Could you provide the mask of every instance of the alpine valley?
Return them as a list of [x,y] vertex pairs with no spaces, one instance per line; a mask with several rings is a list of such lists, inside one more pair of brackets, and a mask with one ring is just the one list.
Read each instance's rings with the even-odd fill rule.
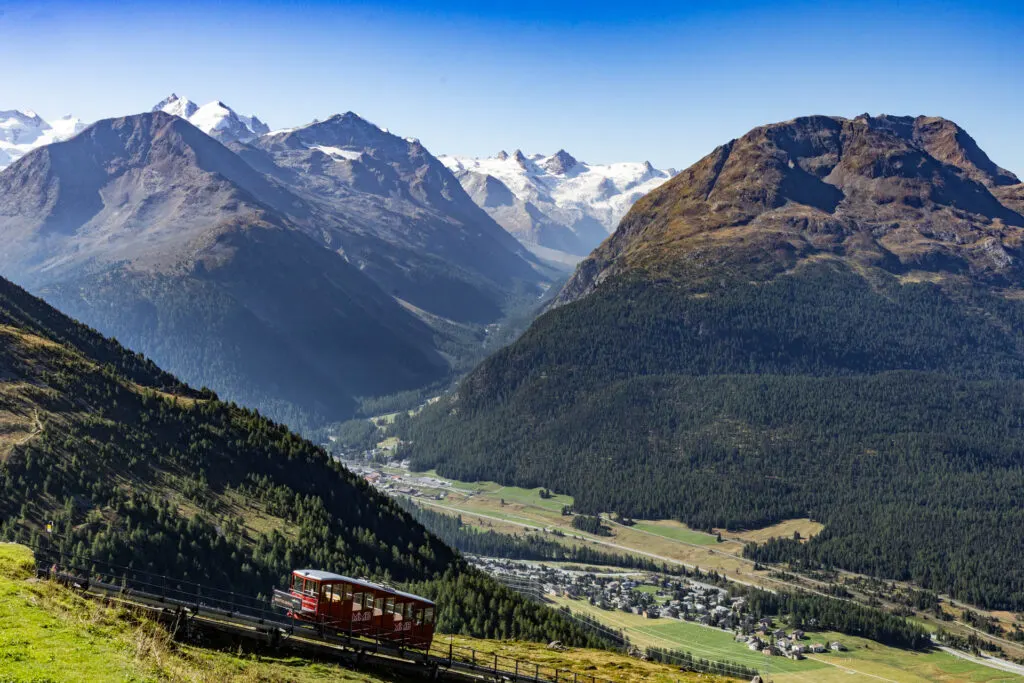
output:
[[989,608],[1024,610],[1024,510],[1019,503],[1024,484],[1024,184],[992,161],[962,128],[942,118],[862,115],[852,119],[816,116],[763,126],[723,145],[637,202],[608,239],[583,261],[556,299],[519,340],[483,362],[451,394],[400,426],[413,467],[464,480],[486,479],[523,486],[547,486],[573,496],[575,511],[652,519],[672,517],[699,529],[751,529],[794,518],[816,519],[825,528],[807,543],[787,538],[747,547],[746,556],[762,562],[789,562],[803,570],[837,567],[917,584]]
[[0,173],[0,271],[66,312],[152,358],[190,383],[214,388],[221,395],[304,429],[351,416],[359,399],[442,384],[480,358],[494,341],[521,328],[562,272],[536,258],[473,202],[450,171],[416,140],[394,136],[350,112],[295,129],[273,132],[255,116],[243,116],[218,101],[202,106],[173,94],[147,113],[96,122],[70,140],[37,117],[11,113],[2,138],[16,146],[17,161]]

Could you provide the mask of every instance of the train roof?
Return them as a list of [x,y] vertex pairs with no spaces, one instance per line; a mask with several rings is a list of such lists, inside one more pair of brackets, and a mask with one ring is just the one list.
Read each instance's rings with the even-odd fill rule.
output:
[[378,584],[342,575],[321,570],[309,569],[297,569],[292,572],[307,578],[319,581],[341,581],[364,587],[386,592],[407,598],[423,602],[432,605],[436,605],[433,601],[424,597],[402,591]]

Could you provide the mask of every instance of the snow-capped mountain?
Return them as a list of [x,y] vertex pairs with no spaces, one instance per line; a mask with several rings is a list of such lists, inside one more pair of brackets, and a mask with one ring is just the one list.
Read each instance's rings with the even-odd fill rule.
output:
[[254,116],[241,116],[222,102],[214,101],[201,106],[190,100],[172,93],[154,107],[152,111],[162,111],[187,120],[202,131],[222,142],[250,141],[269,132],[271,128]]
[[633,163],[589,164],[576,159],[563,149],[548,157],[538,154],[527,156],[517,149],[511,156],[503,151],[494,157],[482,159],[443,155],[440,160],[453,171],[471,197],[501,225],[541,257],[564,261],[573,261],[585,256],[611,233],[635,201],[673,176],[676,171],[655,169],[649,162]]
[[45,121],[33,111],[0,111],[0,170],[12,163],[31,150],[41,146],[72,137],[87,126],[80,120],[69,115],[51,122]]

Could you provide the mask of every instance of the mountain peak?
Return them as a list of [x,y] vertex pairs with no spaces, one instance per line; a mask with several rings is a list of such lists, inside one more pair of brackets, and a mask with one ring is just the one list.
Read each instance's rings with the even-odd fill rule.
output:
[[563,175],[577,165],[578,161],[563,149],[561,149],[543,163],[543,167],[550,172],[556,174]]
[[201,106],[190,100],[173,93],[154,107],[152,111],[161,111],[185,119],[204,132],[222,142],[249,141],[256,137],[270,132],[269,126],[254,116],[246,116],[240,115],[222,101],[215,100]]
[[188,99],[179,97],[176,93],[172,94],[154,106],[152,111],[161,111],[187,119],[193,115],[200,108],[195,103]]
[[1024,217],[993,194],[992,189],[1015,183],[1017,178],[996,166],[959,126],[939,117],[861,116],[853,118],[810,116],[759,127],[724,145],[636,203],[613,236],[583,264],[560,298],[564,301],[581,297],[607,276],[636,269],[682,279],[697,288],[727,272],[757,281],[791,270],[804,259],[824,255],[892,272],[921,269],[964,274],[986,280],[1024,283],[1024,255],[1017,246],[1024,237]]

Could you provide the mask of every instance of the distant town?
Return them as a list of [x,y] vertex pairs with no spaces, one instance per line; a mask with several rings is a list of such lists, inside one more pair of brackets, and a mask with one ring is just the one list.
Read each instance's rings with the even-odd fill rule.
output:
[[799,629],[787,631],[768,618],[757,619],[748,612],[745,597],[731,597],[726,589],[689,579],[656,574],[622,572],[596,573],[529,562],[470,556],[473,564],[516,590],[535,597],[554,596],[584,601],[603,610],[617,610],[653,619],[672,619],[691,622],[734,633],[736,641],[767,656],[779,656],[797,660],[805,659],[806,654],[846,650],[841,641],[809,642],[808,634]]

